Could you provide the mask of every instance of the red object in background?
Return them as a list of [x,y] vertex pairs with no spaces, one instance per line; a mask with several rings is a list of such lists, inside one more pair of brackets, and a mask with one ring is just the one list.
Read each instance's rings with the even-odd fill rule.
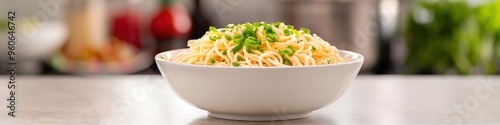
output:
[[139,29],[139,22],[138,18],[136,14],[131,12],[128,12],[120,14],[114,16],[113,20],[112,35],[133,45],[138,48],[142,48],[141,43]]
[[167,39],[184,38],[189,36],[191,32],[192,26],[190,17],[188,12],[183,6],[179,5],[172,4],[168,3],[170,4],[165,5],[162,9],[157,16],[154,17],[151,24],[151,31],[155,38],[159,39],[159,41],[169,41],[165,39]]
[[175,0],[161,0],[162,4],[162,8],[160,9],[158,13],[152,20],[150,27],[151,32],[155,39],[157,43],[157,52],[159,52],[187,47],[187,40],[191,34],[192,28],[192,21],[190,17],[189,13],[185,7],[181,4],[177,4]]

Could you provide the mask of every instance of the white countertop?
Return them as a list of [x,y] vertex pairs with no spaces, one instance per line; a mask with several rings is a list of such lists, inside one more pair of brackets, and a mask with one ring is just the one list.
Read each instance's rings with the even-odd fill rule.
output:
[[[368,76],[358,76],[341,98],[332,104],[315,112],[312,117],[296,120],[261,122],[249,122],[225,120],[214,118],[207,116],[207,112],[196,108],[184,102],[174,94],[159,75],[113,75],[109,76],[16,76],[16,118],[7,115],[9,109],[6,108],[8,95],[8,76],[0,76],[0,101],[0,108],[0,125],[77,125],[81,124],[96,125],[110,124],[115,125],[181,125],[185,124],[194,125],[254,125],[261,124],[268,125],[272,124],[279,125],[318,125],[347,124],[351,125],[364,124],[379,124],[390,125],[394,124],[417,125],[452,124],[459,122],[463,124],[485,124],[489,125],[500,124],[500,76],[400,76],[396,75]],[[286,113],[285,107],[280,113]]]

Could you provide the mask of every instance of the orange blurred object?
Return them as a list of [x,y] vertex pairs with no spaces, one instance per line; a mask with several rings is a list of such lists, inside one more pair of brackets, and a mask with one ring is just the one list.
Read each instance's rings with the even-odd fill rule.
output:
[[69,48],[68,45],[65,45],[62,50],[64,56],[70,59],[81,61],[116,61],[125,60],[131,58],[138,53],[138,51],[134,46],[119,39],[115,37],[114,37],[108,42],[104,42],[107,44],[104,44],[103,48],[99,49],[91,47],[86,46],[82,46],[81,49],[81,53],[71,53]]

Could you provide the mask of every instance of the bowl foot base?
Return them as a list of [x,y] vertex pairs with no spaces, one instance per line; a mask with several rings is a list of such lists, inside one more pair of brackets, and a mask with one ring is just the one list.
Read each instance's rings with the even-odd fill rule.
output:
[[273,115],[250,115],[239,115],[227,114],[215,113],[209,112],[209,116],[215,117],[216,118],[232,120],[251,121],[272,121],[287,120],[304,118],[308,117],[312,115],[312,112],[309,112],[297,114],[289,114],[283,115],[279,114]]

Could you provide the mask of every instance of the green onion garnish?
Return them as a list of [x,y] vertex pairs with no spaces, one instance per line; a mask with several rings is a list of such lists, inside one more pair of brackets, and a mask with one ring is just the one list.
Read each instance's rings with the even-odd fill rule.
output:
[[237,62],[233,62],[232,65],[235,66],[239,66],[241,65]]
[[251,36],[256,37],[256,32],[255,34],[256,31],[249,27],[247,27],[243,32],[243,36],[247,37]]
[[245,40],[245,42],[250,42],[252,44],[259,44],[259,42],[256,37],[250,36],[251,37],[247,37]]
[[232,37],[228,35],[225,35],[225,39],[229,41],[233,38]]
[[275,39],[277,39],[275,34],[273,33],[269,33],[267,34],[266,35],[266,40],[268,40],[270,42],[276,42],[277,40]]
[[236,53],[243,48],[244,44],[244,41],[239,43],[238,42],[237,46],[236,46],[231,50],[233,53],[234,55]]
[[209,36],[210,40],[215,41],[220,38],[220,35],[217,33],[213,33]]
[[279,28],[280,24],[284,22],[275,22],[274,25],[275,27]]
[[[253,50],[257,50],[263,53],[265,51],[261,48],[262,44],[262,40],[264,39],[270,42],[278,42],[277,36],[278,38],[277,33],[273,31],[274,27],[278,28],[285,23],[281,22],[268,23],[264,22],[256,22],[252,23],[246,22],[247,23],[238,24],[231,26],[227,25],[222,29],[216,29],[216,27],[212,26],[209,27],[209,32],[207,32],[208,36],[210,40],[214,41],[225,38],[228,42],[232,40],[237,45],[230,50],[225,50],[221,53],[224,55],[227,55],[228,51],[232,51],[234,55],[244,48],[246,49],[242,51],[253,52]],[[289,36],[294,34],[297,36],[301,34],[310,34],[310,30],[305,28],[296,29],[291,25],[283,25],[287,27],[284,30],[284,35]],[[286,55],[292,56],[296,51],[294,47],[289,46],[285,49],[278,52],[283,57]],[[259,39],[257,37],[257,31],[261,28],[266,31],[265,38]],[[230,35],[220,33],[222,32],[227,32],[225,31],[235,33],[235,35]],[[292,63],[287,58],[287,63]],[[312,46],[312,50],[316,50],[316,48]],[[304,40],[299,40],[299,42],[304,42]],[[241,61],[241,57],[239,57],[238,61]],[[212,62],[212,59],[209,60]]]
[[258,27],[262,24],[259,22],[254,22],[253,25],[254,27]]
[[209,31],[213,32],[217,32],[215,27],[214,26],[210,26],[209,29]]
[[237,44],[238,44],[244,41],[245,39],[244,40],[243,35],[239,34],[238,34],[234,36],[233,35],[234,41],[233,42]]
[[245,27],[250,28],[248,27],[252,27],[252,23],[251,25],[249,22],[246,22],[245,25]]
[[300,31],[301,29],[304,33],[309,34],[310,34],[310,30],[306,28],[300,28]]
[[313,46],[312,45],[312,50],[316,50],[317,49]]
[[285,58],[284,59],[284,63],[282,64],[289,65],[290,65],[290,60]]
[[211,58],[210,61],[213,65],[215,63],[215,59],[213,58]]
[[[258,49],[259,48],[259,44],[250,44],[246,45],[248,47],[246,48],[250,50],[253,49]],[[252,51],[248,51],[246,52],[250,52]]]
[[249,47],[247,47],[246,50],[248,53],[252,53],[252,49]]
[[252,53],[252,49],[256,49],[260,47],[257,45],[251,45],[246,47],[246,51],[249,53]]
[[249,50],[251,48],[254,49],[258,48],[261,43],[261,41],[254,37],[251,36],[245,39],[245,47],[246,45]]
[[267,25],[267,27],[266,25],[264,29],[266,30],[266,33],[274,33],[273,28],[271,26]]
[[282,50],[278,52],[280,56],[284,57],[284,55],[288,52],[286,50]]
[[292,29],[292,33],[296,35],[298,38],[298,34],[299,35],[297,30],[296,29]]
[[295,53],[295,50],[290,44],[287,48],[288,51],[287,51],[290,57],[291,56]]
[[328,59],[327,62],[328,64],[332,64],[332,60]]
[[285,36],[287,36],[291,35],[291,31],[289,29],[285,29],[284,32]]
[[239,61],[243,61],[243,58],[241,56],[237,56],[237,60]]
[[261,22],[261,26],[267,26],[267,23],[265,22]]

